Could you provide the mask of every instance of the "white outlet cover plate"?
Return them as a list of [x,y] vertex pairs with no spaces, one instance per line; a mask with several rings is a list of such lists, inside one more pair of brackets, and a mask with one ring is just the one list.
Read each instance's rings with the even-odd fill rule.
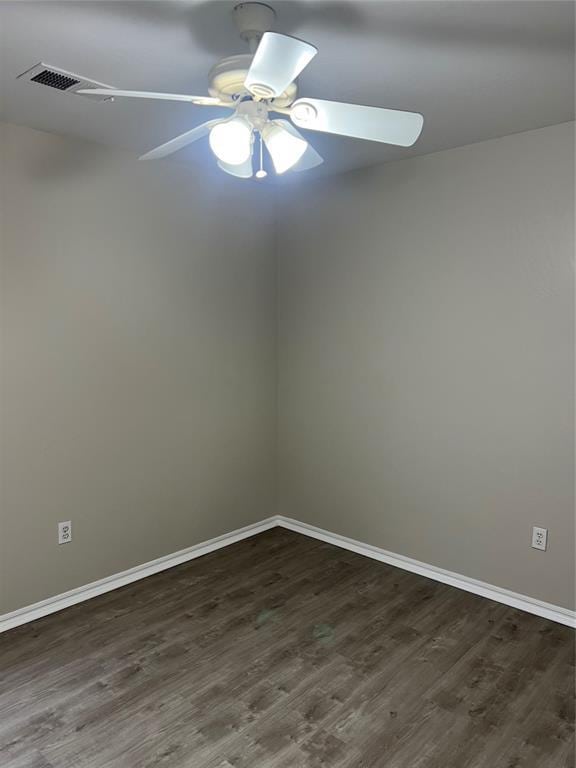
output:
[[545,528],[534,526],[532,532],[532,542],[531,546],[536,549],[545,551],[547,548],[547,540],[548,530]]
[[63,544],[71,542],[72,538],[72,526],[71,521],[58,522],[58,543]]

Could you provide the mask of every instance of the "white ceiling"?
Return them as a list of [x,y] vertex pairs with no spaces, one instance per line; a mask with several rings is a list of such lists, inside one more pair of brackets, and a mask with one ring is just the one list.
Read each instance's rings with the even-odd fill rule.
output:
[[[281,0],[274,3],[278,14],[276,29],[314,43],[320,52],[301,77],[299,92],[303,95],[417,111],[425,115],[424,133],[414,148],[408,150],[310,132],[307,137],[327,159],[321,173],[341,171],[417,154],[423,154],[574,119],[574,3],[551,0],[482,0],[454,0],[352,1]],[[142,152],[222,112],[180,104],[120,101],[107,105],[15,79],[18,74],[41,61],[117,87],[205,94],[209,67],[221,57],[247,51],[236,31],[230,14],[234,2],[216,0],[168,2],[44,2],[0,2],[0,118],[27,126]],[[177,159],[202,169],[215,166],[205,140],[176,155]]]

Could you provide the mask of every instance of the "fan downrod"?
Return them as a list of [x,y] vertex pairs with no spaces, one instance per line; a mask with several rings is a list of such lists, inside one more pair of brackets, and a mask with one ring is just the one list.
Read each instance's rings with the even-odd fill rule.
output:
[[242,39],[249,43],[252,52],[254,52],[263,34],[268,31],[272,31],[276,17],[276,13],[273,8],[266,4],[258,2],[247,2],[236,5],[233,10],[234,19],[238,30]]

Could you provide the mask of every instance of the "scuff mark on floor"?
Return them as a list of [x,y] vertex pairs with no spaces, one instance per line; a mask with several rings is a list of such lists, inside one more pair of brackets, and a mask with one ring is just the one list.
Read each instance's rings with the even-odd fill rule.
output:
[[335,639],[335,630],[331,625],[327,624],[318,624],[313,627],[313,635],[314,639],[323,644],[327,645],[332,643]]
[[260,627],[272,621],[277,621],[279,617],[278,616],[278,611],[275,609],[262,609],[259,613],[256,619],[256,623],[258,627]]

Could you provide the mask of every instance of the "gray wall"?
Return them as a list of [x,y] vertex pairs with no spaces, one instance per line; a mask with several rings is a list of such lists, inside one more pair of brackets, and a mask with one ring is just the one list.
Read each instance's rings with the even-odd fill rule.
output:
[[[10,125],[0,126],[2,495],[0,513],[0,614],[269,516],[275,509],[275,476],[279,470],[279,512],[402,554],[565,606],[573,606],[574,556],[573,457],[573,125],[565,124],[312,183],[308,179],[280,189],[276,234],[267,190],[223,177],[197,178],[176,163],[138,164],[128,155]],[[549,552],[536,552],[528,546],[533,523],[550,528]],[[74,543],[57,546],[56,521],[73,519]]]
[[[573,302],[573,124],[565,124],[348,174],[326,182],[283,188],[279,202],[279,420],[280,512],[380,547],[563,606],[574,607]],[[544,553],[530,549],[531,525],[549,527],[549,550]]]
[[[212,183],[170,163],[137,164],[134,158],[17,126],[3,125],[0,146],[0,206],[2,210],[2,490],[0,550],[1,614],[261,519],[273,513],[275,449],[275,275],[272,212],[255,187],[217,175]],[[73,544],[57,546],[57,520],[73,520]]]

